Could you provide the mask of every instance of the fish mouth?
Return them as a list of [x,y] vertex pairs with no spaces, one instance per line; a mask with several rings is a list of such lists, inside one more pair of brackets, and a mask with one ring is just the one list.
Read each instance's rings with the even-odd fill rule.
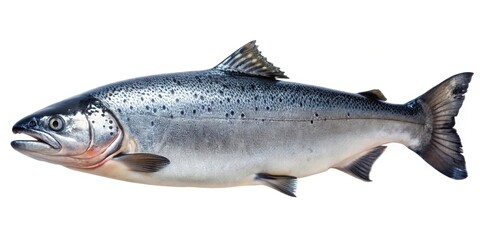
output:
[[51,152],[57,152],[61,150],[61,146],[58,141],[49,134],[44,132],[32,129],[27,129],[20,127],[13,127],[12,131],[15,134],[24,134],[29,136],[33,138],[32,140],[16,140],[11,142],[11,146],[15,149],[19,151],[38,152],[46,153]]

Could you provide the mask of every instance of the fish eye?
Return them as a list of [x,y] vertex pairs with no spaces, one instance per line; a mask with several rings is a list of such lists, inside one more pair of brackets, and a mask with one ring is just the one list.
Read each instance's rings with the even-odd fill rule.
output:
[[54,130],[55,131],[59,131],[63,129],[64,125],[64,121],[62,117],[58,116],[54,116],[49,119],[49,125],[50,129]]

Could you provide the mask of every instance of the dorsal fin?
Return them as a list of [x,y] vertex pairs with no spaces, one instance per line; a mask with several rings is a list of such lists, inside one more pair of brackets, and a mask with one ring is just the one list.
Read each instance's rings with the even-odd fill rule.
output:
[[249,75],[266,77],[273,78],[289,78],[279,68],[274,66],[272,63],[268,62],[266,58],[262,56],[260,52],[255,44],[255,41],[251,41],[243,46],[233,53],[214,68],[222,71],[231,72]]
[[385,101],[387,100],[383,93],[378,89],[373,89],[368,91],[357,93],[365,97],[381,101]]

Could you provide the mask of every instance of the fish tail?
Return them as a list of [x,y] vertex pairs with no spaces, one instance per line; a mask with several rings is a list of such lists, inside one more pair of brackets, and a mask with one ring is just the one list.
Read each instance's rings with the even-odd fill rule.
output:
[[455,75],[449,78],[411,102],[411,103],[420,104],[426,117],[426,126],[428,134],[425,135],[418,145],[408,147],[422,157],[427,163],[443,174],[453,179],[465,179],[467,175],[464,156],[462,154],[462,146],[460,138],[454,127],[455,123],[454,117],[457,115],[464,101],[464,95],[466,92],[473,73],[466,72]]

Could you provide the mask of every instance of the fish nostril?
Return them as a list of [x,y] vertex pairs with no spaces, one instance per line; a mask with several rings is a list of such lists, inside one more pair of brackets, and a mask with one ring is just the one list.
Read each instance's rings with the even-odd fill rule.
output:
[[28,125],[30,126],[28,127],[32,127],[32,128],[36,126],[37,124],[35,120],[31,120]]

